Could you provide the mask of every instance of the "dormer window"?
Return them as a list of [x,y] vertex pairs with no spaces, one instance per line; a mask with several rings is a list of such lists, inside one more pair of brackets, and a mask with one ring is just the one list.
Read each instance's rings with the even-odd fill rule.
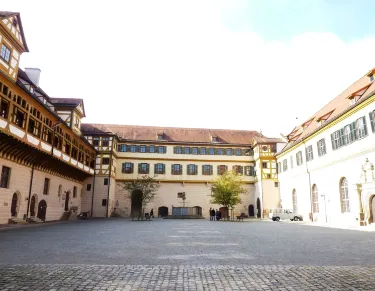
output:
[[158,134],[157,135],[157,140],[164,140],[164,133],[160,133]]
[[372,74],[368,77],[370,77],[370,81],[373,82],[374,80],[374,74]]
[[218,137],[216,136],[212,136],[212,142],[218,142]]
[[349,98],[350,104],[351,105],[353,105],[355,102],[355,98],[353,97],[351,98]]

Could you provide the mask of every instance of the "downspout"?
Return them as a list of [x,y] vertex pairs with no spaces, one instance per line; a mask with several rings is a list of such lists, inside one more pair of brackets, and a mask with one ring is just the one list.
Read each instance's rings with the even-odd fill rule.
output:
[[95,189],[96,173],[96,158],[95,156],[94,169],[93,185],[92,192],[91,207],[91,219],[93,216],[93,209],[94,197]]
[[304,141],[301,142],[304,144],[305,150],[305,154],[306,170],[307,174],[308,172],[309,182],[309,187],[310,197],[311,217],[311,221],[313,221],[313,209],[312,194],[311,177],[310,172],[308,168],[308,164],[307,164],[308,162],[306,156],[306,145]]
[[111,182],[111,176],[112,160],[112,153],[111,151],[110,158],[110,162],[108,178],[109,179],[108,182],[107,200],[106,213],[106,218],[108,218],[108,215],[109,201],[110,188]]
[[32,189],[33,180],[34,170],[34,163],[32,166],[30,182],[29,190],[28,201],[27,208],[26,219],[24,220],[28,221],[29,210],[30,206],[31,197]]

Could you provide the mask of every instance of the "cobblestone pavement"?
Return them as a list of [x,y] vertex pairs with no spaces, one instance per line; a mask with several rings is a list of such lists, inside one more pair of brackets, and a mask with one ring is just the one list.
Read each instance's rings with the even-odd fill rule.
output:
[[249,266],[245,265],[231,266],[147,266],[69,265],[18,265],[8,266],[3,264],[0,268],[0,290],[16,291],[23,290],[48,290],[52,291],[65,290],[205,290],[278,290],[291,291],[314,290],[374,290],[375,282],[375,267],[323,267],[301,266]]
[[250,222],[225,222],[158,220],[143,222],[134,222],[118,219],[116,220],[96,220],[31,228],[9,230],[0,232],[0,290],[176,290],[284,290],[375,290],[375,233],[307,226],[296,223]]

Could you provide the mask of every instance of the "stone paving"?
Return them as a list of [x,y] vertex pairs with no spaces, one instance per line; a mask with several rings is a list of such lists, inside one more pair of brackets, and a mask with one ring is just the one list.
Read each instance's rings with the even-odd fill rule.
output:
[[15,265],[11,266],[3,265],[0,269],[0,290],[16,291],[23,290],[47,290],[51,291],[66,290],[194,290],[277,290],[288,291],[315,290],[374,290],[375,282],[375,267],[323,267],[301,266],[249,266],[245,265],[231,266],[196,266],[192,265],[176,266],[149,266],[63,265]]
[[18,229],[0,232],[0,290],[164,290],[299,290],[375,290],[375,233],[317,227],[311,227],[297,223],[249,222],[226,222],[159,220],[143,222],[134,222],[119,220],[95,220],[33,228]]

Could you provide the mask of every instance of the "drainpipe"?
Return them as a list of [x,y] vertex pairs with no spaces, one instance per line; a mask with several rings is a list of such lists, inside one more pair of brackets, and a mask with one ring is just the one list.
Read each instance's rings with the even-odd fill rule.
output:
[[110,188],[111,182],[111,176],[112,160],[112,152],[110,155],[110,162],[108,178],[109,179],[108,182],[107,200],[106,211],[106,218],[108,218],[108,215],[109,201]]
[[29,210],[30,206],[31,197],[32,189],[33,180],[34,170],[34,163],[32,166],[30,182],[29,191],[28,199],[27,210],[26,217],[26,221],[28,221]]
[[309,189],[310,195],[311,217],[312,222],[313,220],[313,207],[312,194],[311,177],[310,172],[308,168],[308,164],[306,156],[306,145],[304,141],[302,143],[304,144],[305,152],[305,156],[306,170],[307,174],[308,172],[309,182]]
[[95,189],[96,173],[96,158],[95,156],[94,169],[94,174],[93,181],[92,192],[91,207],[91,219],[93,216],[93,211],[94,197]]

